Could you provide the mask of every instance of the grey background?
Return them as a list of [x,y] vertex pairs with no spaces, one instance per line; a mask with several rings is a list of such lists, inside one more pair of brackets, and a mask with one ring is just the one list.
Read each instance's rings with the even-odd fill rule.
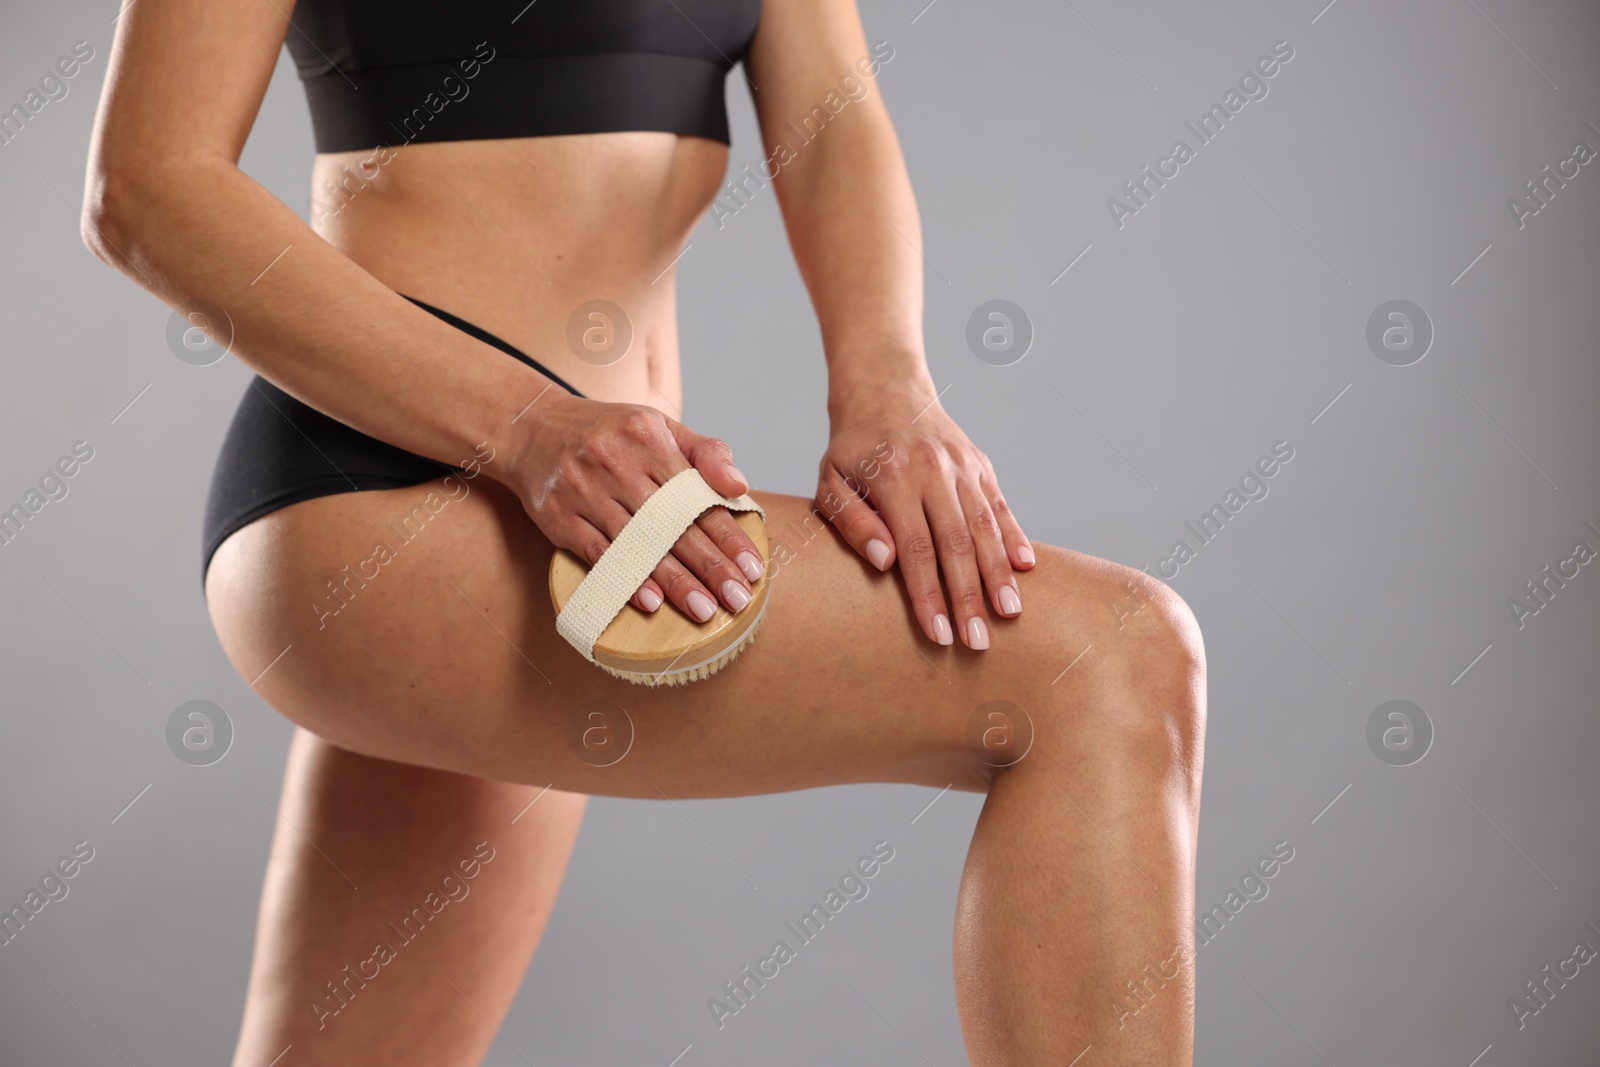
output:
[[[1519,632],[1505,602],[1600,522],[1594,283],[1600,276],[1600,162],[1590,164],[1519,232],[1505,201],[1581,138],[1600,150],[1600,15],[1592,3],[1459,0],[1120,5],[866,0],[867,33],[897,50],[881,76],[918,192],[926,236],[928,357],[946,406],[991,457],[1030,536],[1147,567],[1276,440],[1296,449],[1270,488],[1172,580],[1203,621],[1210,662],[1210,712],[1197,899],[1209,907],[1278,839],[1297,855],[1199,958],[1197,1064],[1592,1064],[1600,1055],[1600,974],[1591,965],[1519,1034],[1506,1001],[1600,922],[1595,705],[1600,566],[1589,566]],[[219,1063],[232,1052],[273,808],[290,728],[232,673],[210,629],[196,576],[200,514],[214,454],[248,372],[232,359],[197,369],[166,350],[166,308],[86,253],[77,237],[85,147],[111,38],[109,4],[4,5],[0,101],[8,105],[79,38],[97,50],[86,70],[0,154],[6,225],[0,255],[6,357],[0,399],[0,502],[9,507],[78,438],[97,456],[0,556],[0,899],[8,908],[77,839],[97,850],[70,890],[0,953],[0,1059],[8,1064]],[[950,973],[950,928],[958,876],[981,799],[933,791],[863,786],[681,807],[760,888],[752,889],[670,805],[595,799],[552,923],[504,1031],[537,1064],[681,1062],[964,1063]],[[818,336],[769,195],[726,225],[703,224],[679,267],[688,418],[735,443],[740,464],[761,486],[809,495],[826,430]],[[898,850],[870,892],[720,1034],[704,1002],[878,838]],[[1280,38],[1297,52],[1257,100],[1120,231],[1105,203]],[[247,172],[304,213],[312,148],[304,101],[284,56],[242,161]],[[980,363],[963,341],[968,314],[992,297],[1025,307],[1037,332],[1031,353],[1009,368]],[[215,700],[233,718],[233,751],[212,767],[185,766],[165,746],[167,716],[189,699]],[[1396,297],[1420,303],[1437,331],[1427,358],[1402,369],[1378,361],[1363,340],[1371,310]],[[1386,766],[1365,745],[1367,716],[1396,697],[1424,707],[1436,731],[1431,752],[1413,767]],[[733,77],[734,167],[762,156],[743,82]],[[488,1062],[524,1063],[503,1039]]]

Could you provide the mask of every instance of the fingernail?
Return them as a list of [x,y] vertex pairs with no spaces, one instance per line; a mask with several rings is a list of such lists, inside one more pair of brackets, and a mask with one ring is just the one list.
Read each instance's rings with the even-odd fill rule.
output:
[[747,579],[753,582],[758,580],[764,575],[764,568],[761,560],[752,552],[746,550],[738,553],[735,560],[740,569]]
[[937,643],[943,646],[947,646],[953,644],[953,633],[947,616],[942,613],[934,615],[933,622],[934,633]]
[[980,617],[975,616],[968,621],[967,628],[969,646],[977,651],[989,648],[989,635],[985,621]]
[[1026,565],[1033,566],[1036,561],[1036,557],[1031,545],[1025,543],[1017,547],[1017,555],[1020,562]]
[[639,601],[643,604],[645,610],[649,612],[654,612],[662,605],[662,598],[649,588],[644,588],[639,591],[638,596]]
[[700,622],[707,622],[715,613],[715,604],[710,597],[698,590],[693,590],[686,596],[686,603],[690,614]]
[[865,551],[872,563],[881,571],[887,567],[890,554],[889,546],[877,538],[871,538],[866,542]]
[[747,489],[750,483],[740,470],[730,464],[726,464],[725,469],[729,475],[745,485]]
[[998,597],[1002,613],[1009,615],[1015,615],[1021,611],[1021,602],[1017,591],[1010,586],[1002,586],[999,592]]
[[741,584],[729,578],[722,584],[722,593],[724,600],[734,612],[741,610],[751,601],[751,595]]

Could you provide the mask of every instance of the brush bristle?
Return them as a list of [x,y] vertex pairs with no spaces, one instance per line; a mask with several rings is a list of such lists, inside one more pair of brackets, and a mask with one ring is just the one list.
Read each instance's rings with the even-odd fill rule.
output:
[[629,682],[650,687],[669,685],[685,685],[690,682],[707,678],[735,659],[754,640],[763,620],[759,621],[734,645],[713,660],[690,669],[660,673],[645,673],[620,670],[597,660],[595,664],[612,675]]

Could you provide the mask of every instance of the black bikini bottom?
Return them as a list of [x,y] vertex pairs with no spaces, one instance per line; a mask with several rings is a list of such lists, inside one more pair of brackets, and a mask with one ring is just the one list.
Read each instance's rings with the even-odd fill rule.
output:
[[[202,586],[214,552],[228,536],[266,513],[305,500],[349,491],[404,488],[464,470],[399,448],[360,432],[303,403],[256,374],[242,398],[227,431],[210,482],[203,526]],[[469,322],[411,297],[406,298],[462,331],[513,356],[579,397],[577,390],[517,348]]]

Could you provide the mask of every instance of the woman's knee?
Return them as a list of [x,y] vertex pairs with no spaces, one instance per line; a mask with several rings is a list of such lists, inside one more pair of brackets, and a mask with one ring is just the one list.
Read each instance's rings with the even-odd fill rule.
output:
[[1050,738],[1041,730],[1040,753],[1074,760],[1087,752],[1120,762],[1129,774],[1197,777],[1205,723],[1205,656],[1199,624],[1186,602],[1171,587],[1139,570],[1074,554],[1047,593],[1061,604],[1049,608],[1054,656],[1065,666],[1046,686]]
[[1198,620],[1186,602],[1166,584],[1148,578],[1154,587],[1149,591],[1154,612],[1144,646],[1133,654],[1135,669],[1145,674],[1151,703],[1150,710],[1161,732],[1161,754],[1170,757],[1193,789],[1198,789],[1206,716],[1206,668],[1203,641]]
[[1202,634],[1197,617],[1184,599],[1167,584],[1144,573],[1123,567],[1127,574],[1125,586],[1138,605],[1118,620],[1134,638],[1122,652],[1129,670],[1153,685],[1165,685],[1188,697],[1203,695],[1205,658]]

